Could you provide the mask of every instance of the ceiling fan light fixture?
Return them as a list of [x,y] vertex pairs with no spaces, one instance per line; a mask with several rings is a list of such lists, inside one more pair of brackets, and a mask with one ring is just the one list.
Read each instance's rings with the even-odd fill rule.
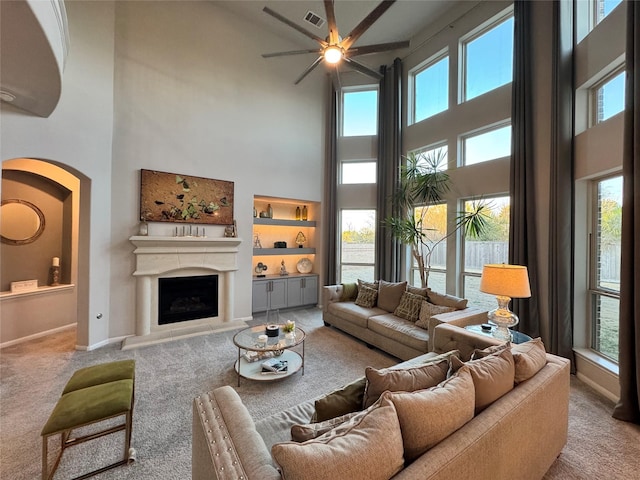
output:
[[336,64],[341,60],[343,56],[343,52],[341,48],[335,45],[331,45],[324,50],[323,55],[326,62],[330,64]]

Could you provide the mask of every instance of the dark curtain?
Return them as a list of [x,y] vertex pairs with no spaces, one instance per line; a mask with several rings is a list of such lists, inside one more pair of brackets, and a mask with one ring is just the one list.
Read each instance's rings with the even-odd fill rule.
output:
[[552,106],[551,133],[550,196],[549,227],[549,280],[548,284],[550,335],[549,350],[553,353],[570,359],[574,356],[572,352],[574,299],[573,265],[574,261],[574,189],[573,142],[574,132],[573,43],[573,2],[569,0],[553,1]]
[[392,237],[382,222],[387,217],[397,215],[392,206],[391,195],[397,185],[402,148],[401,143],[401,97],[402,75],[402,61],[396,58],[392,67],[380,67],[384,78],[380,81],[378,119],[378,151],[377,174],[377,213],[378,227],[376,231],[376,254],[377,278],[383,279],[387,281],[399,281],[402,274],[401,257],[402,252],[400,243]]
[[336,252],[337,244],[337,220],[338,216],[336,196],[337,184],[337,142],[338,134],[337,130],[338,120],[338,93],[329,78],[328,97],[328,103],[329,111],[327,117],[325,167],[324,177],[325,181],[324,190],[324,203],[323,234],[325,247],[324,278],[325,285],[332,285],[336,283],[337,256]]
[[514,5],[514,75],[512,87],[512,153],[510,175],[510,192],[511,198],[510,215],[509,264],[527,266],[532,295],[527,299],[513,299],[513,310],[520,318],[519,330],[533,337],[540,337],[536,228],[536,208],[537,202],[534,184],[534,154],[532,107],[533,98],[531,61],[533,54],[534,33],[531,23],[531,2],[523,0],[515,0]]
[[638,55],[640,51],[640,32],[635,27],[640,25],[640,7],[635,1],[627,1],[626,82],[625,98],[623,164],[622,250],[621,257],[619,340],[619,378],[621,394],[613,414],[615,418],[640,424],[640,373],[638,369],[640,362],[640,258],[636,245],[640,244],[640,199],[639,192],[635,190],[635,183],[640,184],[640,105],[635,93],[640,92],[639,73],[636,69]]

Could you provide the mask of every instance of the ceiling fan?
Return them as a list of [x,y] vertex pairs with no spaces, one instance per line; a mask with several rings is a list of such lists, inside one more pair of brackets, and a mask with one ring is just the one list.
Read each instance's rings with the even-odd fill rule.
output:
[[363,46],[353,46],[366,30],[388,10],[396,0],[384,0],[372,11],[344,38],[339,35],[336,23],[333,0],[324,0],[325,9],[329,34],[326,39],[323,39],[267,7],[263,7],[263,11],[306,36],[316,41],[321,46],[316,49],[309,49],[263,54],[262,58],[314,53],[320,56],[297,78],[294,84],[298,84],[314,69],[323,61],[333,67],[331,71],[337,88],[340,84],[338,65],[343,61],[351,66],[354,70],[378,80],[383,77],[380,73],[357,61],[353,57],[368,54],[408,47],[409,41],[392,42]]

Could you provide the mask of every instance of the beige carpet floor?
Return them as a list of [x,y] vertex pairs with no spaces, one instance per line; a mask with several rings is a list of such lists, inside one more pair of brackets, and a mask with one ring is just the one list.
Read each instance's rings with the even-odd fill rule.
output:
[[[0,479],[39,479],[41,460],[41,429],[67,380],[76,369],[92,364],[126,358],[136,358],[136,406],[134,416],[133,446],[137,449],[137,462],[99,475],[95,479],[190,479],[191,423],[191,400],[198,394],[225,384],[235,387],[252,415],[256,419],[304,400],[311,399],[361,376],[366,365],[382,367],[396,363],[395,359],[332,328],[323,327],[320,312],[314,308],[282,313],[283,319],[293,319],[307,332],[305,373],[268,383],[242,380],[240,387],[236,387],[236,376],[233,366],[237,351],[232,342],[234,332],[221,332],[123,352],[118,345],[111,345],[92,352],[74,351],[75,331],[67,331],[0,350]],[[611,404],[577,379],[572,378],[570,413],[569,442],[544,479],[603,479],[607,480],[640,478],[640,427],[617,421],[611,417]],[[64,457],[55,479],[67,479],[114,460],[119,455],[122,438],[118,434],[72,448]]]

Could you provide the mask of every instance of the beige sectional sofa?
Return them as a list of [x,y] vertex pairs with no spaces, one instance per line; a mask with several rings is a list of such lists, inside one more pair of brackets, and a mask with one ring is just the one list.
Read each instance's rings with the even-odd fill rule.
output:
[[406,360],[434,350],[432,338],[433,329],[442,322],[463,327],[468,325],[481,324],[487,321],[487,312],[473,307],[466,307],[466,301],[452,296],[433,293],[429,299],[434,303],[439,302],[443,306],[462,307],[450,312],[432,315],[429,319],[427,329],[420,327],[415,322],[400,317],[380,306],[380,302],[375,306],[367,308],[359,305],[352,299],[345,299],[342,285],[323,286],[322,298],[323,316],[324,324],[333,326],[402,360]]
[[[481,480],[541,479],[561,451],[567,440],[569,389],[569,361],[546,353],[542,350],[541,369],[475,415],[462,426],[412,461],[398,467],[398,472],[388,477],[396,479],[438,479],[443,480],[470,478]],[[315,401],[307,401],[254,423],[235,390],[227,385],[195,398],[193,405],[192,479],[196,480],[227,479],[264,480],[283,478],[272,457],[272,445],[290,440],[291,425],[309,422],[315,410]],[[440,325],[434,331],[434,347],[438,353],[458,349],[462,358],[467,358],[475,348],[484,348],[498,343],[495,339],[469,332],[456,326]],[[349,443],[342,453],[348,457],[353,479],[362,478],[369,465],[360,452],[349,452]],[[322,478],[322,469],[310,464],[306,470],[304,464],[296,466],[306,473],[286,478]],[[383,433],[387,452],[398,448],[398,439]],[[430,353],[404,364],[415,364],[434,354]],[[380,437],[372,443],[379,446]]]

